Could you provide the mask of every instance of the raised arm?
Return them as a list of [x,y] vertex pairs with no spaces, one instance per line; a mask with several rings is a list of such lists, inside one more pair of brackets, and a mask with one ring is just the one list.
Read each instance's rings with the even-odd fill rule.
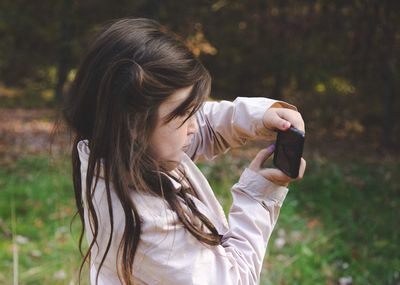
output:
[[227,152],[229,149],[245,145],[248,140],[262,140],[271,141],[275,139],[276,133],[267,129],[263,123],[263,118],[265,111],[271,107],[282,107],[297,110],[294,106],[284,102],[262,97],[238,97],[233,102],[224,100],[217,102],[205,102],[202,107],[196,114],[199,130],[193,137],[191,145],[186,154],[194,161],[201,157],[208,159],[212,159],[219,154]]
[[[223,235],[220,245],[216,246],[205,245],[198,241],[178,221],[176,214],[168,208],[164,210],[154,210],[165,208],[154,199],[143,201],[141,205],[147,205],[149,213],[144,216],[143,231],[134,265],[135,277],[146,284],[165,284],[188,285],[199,284],[251,285],[260,284],[260,274],[267,244],[277,220],[282,203],[287,193],[287,188],[273,184],[257,173],[247,168],[240,177],[239,182],[232,187],[233,202],[229,214],[229,229]],[[143,208],[141,212],[147,212]]]

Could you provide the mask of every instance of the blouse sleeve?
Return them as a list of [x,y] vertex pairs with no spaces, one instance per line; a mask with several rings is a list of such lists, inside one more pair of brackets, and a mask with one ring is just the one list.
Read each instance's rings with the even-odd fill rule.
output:
[[158,211],[154,202],[148,203],[148,209],[153,213],[144,216],[143,229],[134,265],[134,274],[136,279],[146,284],[173,284],[180,285],[203,284],[260,284],[260,274],[267,244],[277,220],[282,203],[288,191],[286,187],[275,185],[254,171],[246,168],[239,180],[232,188],[233,202],[229,214],[229,229],[222,237],[221,244],[216,246],[206,245],[200,242],[188,232],[178,220],[177,216],[172,210]]
[[219,154],[227,152],[229,149],[245,145],[248,140],[262,140],[271,141],[275,140],[276,132],[266,129],[263,123],[263,116],[266,110],[272,106],[277,107],[282,107],[297,110],[295,106],[282,101],[275,100],[262,97],[238,97],[233,101],[205,102],[196,114],[199,130],[193,137],[192,142],[186,153],[194,161],[200,158],[212,159]]

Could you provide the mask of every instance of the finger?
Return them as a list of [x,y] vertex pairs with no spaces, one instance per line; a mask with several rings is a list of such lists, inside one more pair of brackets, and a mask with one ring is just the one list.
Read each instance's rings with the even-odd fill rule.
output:
[[303,178],[306,167],[306,160],[303,158],[301,158],[301,160],[299,170],[299,174],[297,178],[295,179],[301,179]]
[[265,178],[278,185],[287,186],[290,182],[295,180],[288,176],[280,170],[275,168],[266,168],[259,171],[259,173],[265,177]]
[[[296,128],[303,131],[304,133],[305,129],[304,122],[302,117],[300,113],[291,109],[279,108],[278,110],[277,108],[276,114],[283,120],[290,122],[291,125]],[[284,130],[286,129],[281,129]]]
[[291,125],[292,124],[281,115],[277,112],[282,108],[277,108],[277,111],[272,113],[270,118],[269,125],[275,128],[283,131],[288,129]]
[[255,170],[259,170],[262,166],[263,163],[271,156],[275,149],[275,144],[271,144],[270,146],[265,149],[263,149],[257,153],[256,157],[252,160],[249,166],[250,169]]

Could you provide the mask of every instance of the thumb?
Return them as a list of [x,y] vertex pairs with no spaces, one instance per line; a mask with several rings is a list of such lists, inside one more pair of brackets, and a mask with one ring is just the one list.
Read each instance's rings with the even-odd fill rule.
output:
[[257,153],[256,157],[252,160],[249,166],[249,169],[256,171],[261,169],[264,162],[271,156],[275,149],[275,144],[271,144],[270,146],[265,149],[263,149]]

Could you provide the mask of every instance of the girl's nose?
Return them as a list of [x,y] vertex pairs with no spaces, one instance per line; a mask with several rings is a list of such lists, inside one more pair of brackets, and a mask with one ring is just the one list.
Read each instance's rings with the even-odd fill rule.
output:
[[198,126],[197,122],[196,117],[194,114],[190,119],[189,117],[188,124],[188,134],[196,133],[198,130]]

